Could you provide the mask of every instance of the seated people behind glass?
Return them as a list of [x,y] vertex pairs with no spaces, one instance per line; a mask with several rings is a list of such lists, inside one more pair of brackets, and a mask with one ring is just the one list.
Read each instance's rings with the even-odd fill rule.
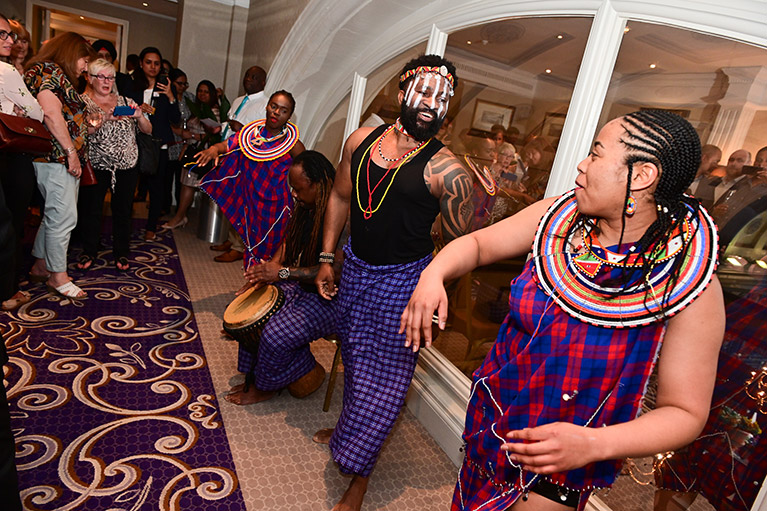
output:
[[[288,226],[287,235],[272,259],[252,266],[244,274],[247,282],[238,293],[243,293],[253,286],[258,287],[273,283],[282,289],[285,299],[284,304],[268,321],[261,333],[257,360],[240,346],[238,357],[238,370],[245,373],[252,372],[254,383],[246,389],[244,385],[234,386],[225,399],[233,404],[244,405],[268,400],[279,390],[286,387],[294,397],[306,397],[322,384],[325,372],[312,355],[309,346],[312,341],[335,332],[335,323],[333,311],[335,302],[320,298],[313,283],[319,267],[318,259],[321,247],[325,210],[335,176],[335,168],[320,152],[305,151],[294,158],[289,170],[291,192],[296,205]],[[346,236],[341,236],[336,251],[335,275],[340,275],[340,261]]]
[[753,166],[745,165],[741,168],[747,184],[735,192],[731,196],[727,196],[714,206],[712,213],[719,227],[720,247],[724,251],[742,228],[758,215],[767,210],[767,147],[763,147],[757,153]]
[[712,173],[717,167],[722,155],[721,149],[714,145],[707,144],[701,147],[701,161],[695,178],[689,188],[689,194],[696,196],[697,190],[701,182],[703,182],[714,177]]

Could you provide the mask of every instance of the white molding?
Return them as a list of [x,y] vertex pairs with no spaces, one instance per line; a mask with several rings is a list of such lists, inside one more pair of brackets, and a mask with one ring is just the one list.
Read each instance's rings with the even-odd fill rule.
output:
[[407,399],[407,406],[426,428],[455,465],[459,466],[463,458],[460,449],[462,443],[461,438],[465,422],[466,405],[470,391],[470,380],[462,373],[438,351],[434,349],[421,350],[419,361]]
[[359,127],[359,123],[363,108],[363,102],[365,95],[367,79],[355,72],[350,94],[350,98],[348,112],[345,125],[342,143]]
[[425,54],[444,56],[447,43],[448,34],[438,28],[436,24],[433,24],[431,30]]
[[[127,58],[128,36],[130,28],[130,22],[123,19],[104,15],[60,5],[40,0],[27,0],[26,5],[26,13],[25,22],[27,30],[32,34],[32,29],[33,7],[36,5],[40,7],[45,8],[48,12],[52,9],[70,13],[116,24],[122,27],[118,50],[119,69],[125,69],[126,59]],[[103,1],[96,2],[112,6],[116,5],[109,2]],[[125,7],[125,9],[143,12],[138,9],[134,9]],[[44,22],[42,29],[46,29]],[[171,19],[175,22],[175,17]]]
[[579,160],[587,154],[597,127],[615,63],[626,24],[626,19],[619,16],[609,0],[602,4],[594,19],[587,42],[555,158],[546,192],[547,196],[558,195],[574,187],[574,181],[577,175],[576,165]]
[[752,511],[767,511],[767,475],[764,481],[752,507]]

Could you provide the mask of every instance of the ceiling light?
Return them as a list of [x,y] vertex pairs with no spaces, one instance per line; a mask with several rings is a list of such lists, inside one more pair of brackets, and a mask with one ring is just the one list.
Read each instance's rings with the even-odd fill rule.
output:
[[652,69],[655,69],[656,68],[656,64],[654,63],[653,63],[648,66]]
[[767,262],[761,259],[757,260],[754,262],[760,267],[764,269],[767,269]]
[[467,45],[471,45],[472,43],[473,42],[469,40],[466,42]]
[[85,19],[84,16],[79,16],[80,19],[83,20]]
[[726,259],[731,265],[740,267],[744,266],[747,262],[747,260],[740,256],[736,255],[734,256],[730,256]]
[[557,39],[561,39],[559,40],[563,39],[563,35],[562,34],[558,34],[560,35],[557,35]]
[[548,74],[549,74],[553,71],[549,68],[548,68],[544,71]]
[[144,2],[141,4],[145,7],[148,7],[148,3]]
[[631,28],[627,26],[627,27],[624,28],[624,33],[628,33],[631,29]]

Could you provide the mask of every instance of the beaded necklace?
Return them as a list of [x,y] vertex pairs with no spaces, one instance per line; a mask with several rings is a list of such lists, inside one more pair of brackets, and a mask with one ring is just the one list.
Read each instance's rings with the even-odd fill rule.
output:
[[468,155],[464,155],[464,158],[467,164],[472,170],[488,195],[493,196],[497,193],[497,183],[485,165],[484,167],[480,171],[475,164],[469,159]]
[[[239,143],[239,148],[245,156],[251,160],[260,162],[274,160],[288,153],[298,141],[299,135],[298,129],[293,123],[288,122],[283,126],[281,131],[277,135],[267,138],[262,135],[265,127],[266,119],[259,119],[243,127],[237,135]],[[265,149],[261,146],[277,140],[284,137],[284,139],[272,147]]]
[[[355,183],[357,194],[357,198],[358,206],[362,212],[364,220],[370,219],[374,213],[378,211],[383,203],[398,173],[402,166],[424,148],[427,146],[431,139],[421,142],[413,149],[409,151],[395,161],[389,166],[384,174],[375,185],[371,189],[370,176],[370,162],[372,158],[371,152],[373,147],[377,144],[390,132],[395,129],[393,125],[387,128],[364,152],[358,166]],[[368,155],[366,167],[366,176],[368,195],[368,205],[363,207],[360,197],[359,179],[361,172],[362,163],[366,158]],[[374,193],[387,177],[396,164],[396,167],[379,203],[374,209],[372,206]]]

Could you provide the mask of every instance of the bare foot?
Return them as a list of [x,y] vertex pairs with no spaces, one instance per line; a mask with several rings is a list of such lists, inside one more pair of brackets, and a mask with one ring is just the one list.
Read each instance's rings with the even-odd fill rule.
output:
[[233,386],[227,394],[229,395],[237,393],[242,391],[245,385],[243,382],[242,384],[240,384]]
[[313,435],[312,439],[315,443],[322,444],[328,444],[335,428],[326,428],[318,431]]
[[369,477],[363,477],[356,475],[352,479],[351,483],[339,502],[334,507],[331,511],[361,511],[362,504],[368,485]]
[[240,390],[231,392],[224,397],[226,401],[238,405],[247,405],[262,402],[271,399],[277,392],[267,392],[256,389],[255,386],[251,385],[247,393]]

